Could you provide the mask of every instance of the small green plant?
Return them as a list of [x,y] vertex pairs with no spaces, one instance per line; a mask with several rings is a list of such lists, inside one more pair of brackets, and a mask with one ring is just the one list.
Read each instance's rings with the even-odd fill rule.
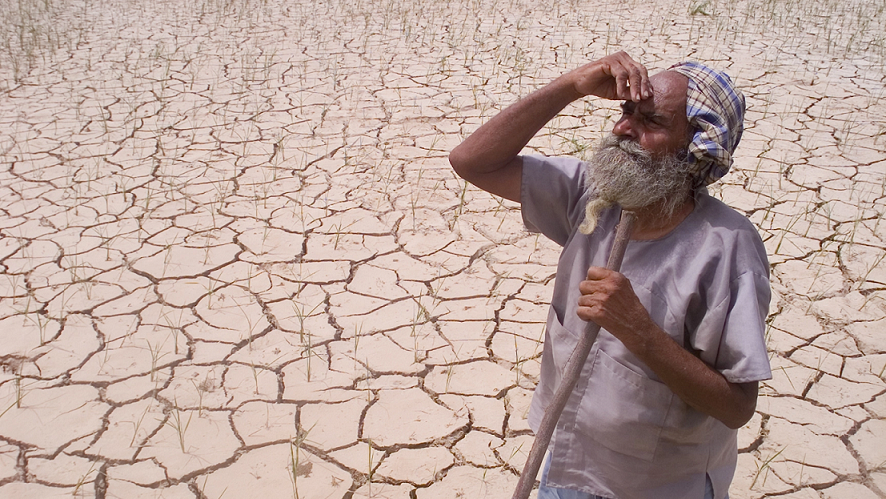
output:
[[505,460],[505,464],[510,465],[510,463],[517,454],[522,450],[523,444],[522,442],[519,446],[511,450],[511,452],[507,460]]
[[335,235],[334,242],[334,247],[333,249],[337,250],[339,245],[340,239],[343,234],[347,234],[347,230],[356,223],[356,220],[352,221],[346,225],[338,224],[331,225],[331,229]]
[[151,407],[151,403],[146,407],[142,414],[136,422],[132,423],[134,427],[133,437],[132,438],[129,445],[131,447],[134,445],[143,421]]
[[445,393],[448,393],[452,376],[454,372],[454,366],[447,366],[446,370]]
[[[36,315],[36,320],[31,319],[33,321],[37,323],[38,329],[39,339],[39,343],[42,347],[42,345],[46,344],[46,339],[45,332],[46,334],[46,329],[49,323],[49,319],[45,319],[42,314],[38,313],[34,315]],[[30,319],[31,316],[28,315],[24,316]]]
[[24,397],[24,390],[22,384],[22,377],[21,373],[22,367],[22,359],[18,358],[14,358],[6,361],[7,363],[3,366],[5,371],[9,367],[14,373],[15,399],[12,404],[0,413],[0,417],[2,417],[13,408],[21,408],[21,402]]
[[523,374],[523,365],[532,358],[530,357],[520,357],[517,339],[517,335],[515,333],[513,336],[514,342],[515,364],[514,362],[515,378],[515,384],[519,387]]
[[176,432],[182,453],[186,453],[185,439],[185,435],[190,425],[193,414],[188,415],[187,421],[184,421],[180,411],[177,406],[177,400],[174,400],[175,406],[170,411],[164,425],[168,426]]
[[751,484],[749,488],[751,489],[755,486],[762,473],[763,479],[761,486],[765,485],[766,478],[767,478],[771,463],[776,458],[787,448],[785,446],[773,455],[765,459],[761,464],[757,465],[757,470]]
[[[151,357],[150,381],[156,381],[156,376],[157,366],[160,359],[167,355],[166,353],[161,353],[162,351],[163,344],[159,345],[155,348],[149,340],[145,340],[147,344]],[[105,353],[107,356],[107,349],[105,349]]]
[[[206,489],[206,485],[208,481],[209,475],[204,475],[204,478],[203,483],[199,488],[200,493],[202,497],[206,497],[208,498],[205,491]],[[228,487],[225,487],[222,491],[222,492],[218,497],[218,499],[222,498],[226,492]]]
[[[178,337],[180,330],[178,326],[173,324],[169,317],[167,313],[164,312],[162,315],[163,320],[166,322],[167,326],[171,332],[172,337],[174,345],[174,354],[178,356],[179,352]],[[179,325],[181,322],[181,315],[183,311],[179,310]]]
[[688,9],[689,14],[692,16],[699,15],[708,16],[712,15],[706,10],[710,5],[712,0],[703,0],[699,1],[693,1],[690,5]]
[[784,374],[792,388],[796,390],[796,389],[793,384],[791,378],[787,372],[787,371],[784,366],[781,366],[777,369],[780,369]]
[[212,308],[212,299],[213,295],[217,289],[217,281],[210,277],[208,283],[205,287],[207,294],[207,308],[211,310]]
[[368,458],[367,467],[367,479],[369,490],[369,496],[372,497],[372,481],[374,474],[374,464],[373,459],[374,455],[374,450],[372,446],[372,439],[367,439]]
[[289,476],[291,481],[293,498],[295,499],[299,499],[298,486],[299,467],[300,451],[299,447],[292,440],[290,443],[290,472]]
[[302,446],[307,439],[308,435],[313,428],[313,426],[307,430],[300,428],[298,429],[296,437],[290,439],[290,449],[289,476],[292,486],[293,499],[300,499],[298,489],[298,478],[301,476],[306,476],[310,474],[312,467],[312,462],[300,462],[300,452]]
[[21,383],[22,378],[21,373],[17,372],[14,379],[15,389],[16,394],[15,403],[16,408],[21,408],[21,400],[23,399],[22,382]]
[[306,363],[306,381],[311,382],[312,367],[311,366],[311,359],[315,354],[313,350],[313,337],[310,333],[303,335],[302,349],[302,353],[305,357]]
[[246,309],[235,300],[234,302],[243,315],[248,325],[248,335],[247,339],[248,349],[251,353],[252,349],[252,343],[254,336],[254,330],[257,326],[259,321],[252,322],[254,321]]
[[95,467],[97,463],[93,460],[89,469],[86,473],[79,477],[74,489],[71,494],[72,496],[76,496],[79,490],[87,481],[90,475],[95,471]]
[[214,391],[216,387],[213,379],[207,374],[199,384],[191,380],[192,385],[194,386],[198,396],[198,417],[202,417],[204,407],[203,402],[205,394]]
[[462,188],[459,197],[459,203],[456,209],[452,225],[452,227],[455,227],[458,220],[464,211],[464,207],[466,200],[466,195],[468,190],[469,184],[467,181],[461,180],[460,184]]
[[357,371],[358,357],[358,351],[360,338],[362,334],[362,321],[359,325],[355,325],[354,338],[354,370]]
[[870,265],[860,281],[857,287],[859,289],[863,288],[869,277],[871,273],[877,268],[879,268],[880,263],[886,258],[886,252],[884,252]]
[[296,315],[296,317],[299,323],[299,331],[300,341],[304,344],[305,329],[304,325],[306,319],[312,315],[323,303],[319,303],[309,311],[305,312],[305,307],[293,300],[290,302]]
[[254,388],[255,386],[254,393],[255,395],[259,395],[260,391],[259,388],[258,375],[258,371],[254,363],[255,362],[250,361],[250,366],[252,374],[254,381]]

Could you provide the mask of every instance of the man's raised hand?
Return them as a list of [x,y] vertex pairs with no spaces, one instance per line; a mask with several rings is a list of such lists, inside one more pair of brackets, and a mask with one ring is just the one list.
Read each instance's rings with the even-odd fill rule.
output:
[[583,95],[592,95],[611,100],[630,100],[637,102],[652,97],[653,91],[646,68],[641,64],[635,61],[625,51],[621,51],[585,65],[572,71],[568,75],[572,80],[576,91]]
[[563,75],[547,85],[514,103],[481,126],[450,153],[449,160],[455,170],[460,176],[479,188],[513,201],[520,202],[522,179],[522,159],[519,154],[536,133],[570,103],[586,95],[593,95],[609,99],[618,99],[639,101],[652,96],[652,87],[645,67],[623,52],[619,52],[588,64]]

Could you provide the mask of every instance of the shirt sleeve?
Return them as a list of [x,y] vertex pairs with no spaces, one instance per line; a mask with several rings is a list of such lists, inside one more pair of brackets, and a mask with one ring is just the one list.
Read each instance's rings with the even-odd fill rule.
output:
[[673,275],[680,285],[666,290],[676,297],[673,310],[684,314],[684,338],[688,339],[688,346],[729,381],[735,383],[759,381],[772,378],[765,339],[766,323],[771,295],[766,250],[755,228],[747,218],[718,200],[703,195],[696,198],[698,219],[693,230],[680,232],[679,245]]
[[718,300],[712,300],[699,325],[694,339],[704,352],[702,358],[720,372],[729,382],[738,383],[759,381],[771,378],[770,364],[765,342],[766,318],[768,314],[771,295],[767,261],[762,243],[748,237],[735,243],[735,256],[729,258],[723,255],[720,259],[731,277],[718,285]]
[[575,158],[563,157],[523,156],[522,184],[521,189],[521,210],[525,227],[531,232],[541,233],[561,246],[565,245],[575,226],[581,223],[584,215],[585,194],[585,163]]
[[714,365],[729,382],[738,383],[766,380],[771,378],[770,365],[765,343],[765,321],[768,311],[771,290],[768,278],[755,272],[746,272],[735,279],[731,284],[723,333],[720,338],[719,353]]

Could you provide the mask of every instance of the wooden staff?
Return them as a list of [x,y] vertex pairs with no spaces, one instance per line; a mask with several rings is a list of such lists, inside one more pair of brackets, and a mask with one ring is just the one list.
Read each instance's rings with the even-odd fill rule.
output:
[[[600,329],[599,325],[593,322],[587,322],[584,333],[566,364],[562,380],[545,412],[528,458],[520,477],[517,488],[511,499],[528,499],[548,446],[560,416],[580,376],[581,372]],[[620,271],[624,255],[635,222],[635,213],[628,211],[622,211],[615,238],[607,263],[607,270]]]

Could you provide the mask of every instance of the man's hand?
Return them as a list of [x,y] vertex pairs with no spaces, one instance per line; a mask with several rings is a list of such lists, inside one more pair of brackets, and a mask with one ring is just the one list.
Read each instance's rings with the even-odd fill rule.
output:
[[655,326],[648,313],[633,290],[630,281],[621,273],[599,267],[592,267],[588,269],[587,280],[581,282],[579,288],[581,293],[577,312],[580,318],[586,321],[592,321],[608,331],[625,344],[628,349],[634,352],[643,348],[643,332]]
[[582,320],[592,320],[618,339],[656,374],[675,394],[692,407],[719,420],[729,427],[735,429],[745,424],[754,414],[758,389],[757,382],[741,383],[729,382],[722,374],[682,347],[653,321],[634,292],[629,280],[620,273],[597,267],[588,269],[587,280],[581,282],[578,315]]
[[565,75],[573,80],[573,84],[577,92],[582,95],[592,95],[611,100],[630,100],[637,102],[652,97],[653,91],[646,68],[641,64],[635,61],[626,53],[621,51],[585,65]]

